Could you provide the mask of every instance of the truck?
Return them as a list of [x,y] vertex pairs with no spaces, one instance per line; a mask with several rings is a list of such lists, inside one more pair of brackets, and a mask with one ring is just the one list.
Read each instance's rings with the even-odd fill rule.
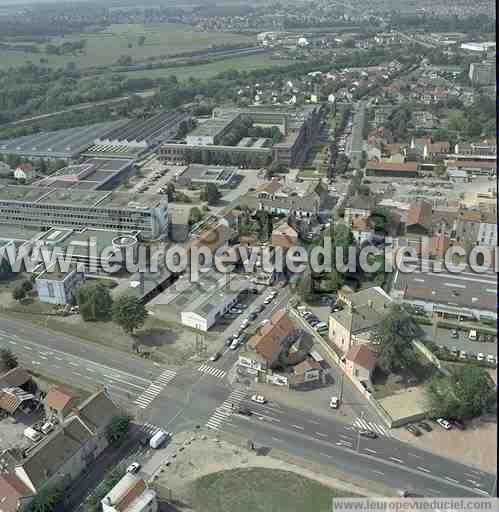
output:
[[48,421],[49,422],[44,423],[40,429],[43,434],[49,434],[53,429],[54,431],[54,425],[52,422]]
[[36,442],[40,441],[42,438],[42,434],[39,432],[30,427],[27,427],[24,431],[24,436],[31,440],[31,441]]
[[149,446],[153,449],[157,449],[158,448],[168,439],[169,435],[169,433],[162,430],[157,431],[152,437],[149,442]]

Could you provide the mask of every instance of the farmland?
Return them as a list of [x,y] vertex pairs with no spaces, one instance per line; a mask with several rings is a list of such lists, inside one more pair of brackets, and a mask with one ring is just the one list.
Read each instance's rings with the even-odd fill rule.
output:
[[[222,45],[253,44],[255,41],[253,37],[237,34],[213,32],[198,32],[186,25],[166,23],[146,25],[132,24],[112,25],[103,30],[90,33],[84,33],[63,37],[51,38],[47,44],[58,45],[65,43],[86,40],[86,46],[82,52],[69,53],[64,55],[47,54],[45,50],[46,44],[37,44],[38,52],[26,51],[15,51],[0,49],[0,68],[21,65],[29,61],[35,64],[39,63],[41,59],[48,59],[48,66],[55,67],[63,66],[70,62],[74,62],[79,68],[84,68],[114,64],[122,56],[129,56],[135,61],[165,57],[175,54],[210,48]],[[14,38],[6,42],[19,46],[23,43]],[[141,45],[141,36],[145,39]]]

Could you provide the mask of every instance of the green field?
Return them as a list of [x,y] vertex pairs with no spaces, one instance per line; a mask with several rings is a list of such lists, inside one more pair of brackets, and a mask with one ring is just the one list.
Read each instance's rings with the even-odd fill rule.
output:
[[321,512],[329,512],[331,508],[331,498],[353,496],[325,486],[316,481],[308,479],[294,473],[278,470],[262,468],[240,468],[208,475],[195,481],[192,488],[193,507],[195,511],[212,512],[228,511],[235,512],[302,512],[306,511]]
[[289,64],[291,61],[271,59],[269,55],[253,55],[230,58],[206,64],[201,64],[193,66],[183,66],[160,69],[133,71],[122,74],[134,78],[142,77],[147,78],[159,78],[174,75],[181,80],[191,77],[199,78],[203,79],[212,77],[224,71],[230,70],[247,71]]
[[[49,43],[59,45],[66,41],[75,41],[83,39],[87,40],[87,46],[83,53],[79,53],[75,55],[49,55],[44,52],[45,45],[39,45],[40,53],[34,53],[0,50],[0,68],[24,64],[27,60],[37,64],[41,58],[48,58],[50,66],[58,67],[72,61],[82,68],[100,65],[114,64],[121,55],[128,55],[137,61],[152,57],[158,57],[201,49],[224,44],[254,43],[256,38],[237,34],[213,32],[199,32],[186,25],[165,23],[148,25],[134,24],[112,25],[101,31],[90,33],[77,34],[62,38],[53,38]],[[140,35],[146,36],[144,46],[139,47],[137,42]],[[13,39],[11,43],[22,44]],[[132,48],[127,47],[132,44]]]

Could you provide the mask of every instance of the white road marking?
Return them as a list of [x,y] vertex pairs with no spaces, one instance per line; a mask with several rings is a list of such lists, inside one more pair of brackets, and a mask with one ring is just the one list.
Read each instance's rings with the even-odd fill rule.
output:
[[353,438],[349,436],[344,436],[346,435],[339,434],[339,436],[343,438],[348,440],[352,440]]
[[386,474],[382,472],[377,470],[369,470],[372,471],[374,473],[381,475],[382,475]]
[[367,448],[363,449],[368,452],[376,454],[377,452],[377,451]]
[[33,349],[31,347],[25,346],[23,344],[23,347],[24,349],[32,351]]
[[408,453],[408,455],[409,455],[416,458],[423,458],[420,456],[412,453]]
[[402,463],[404,462],[400,459],[394,457],[390,457],[388,458],[396,462]]
[[[144,390],[144,386],[138,385],[116,377],[112,375],[107,374],[103,376],[109,379],[120,382],[139,389]],[[152,384],[149,386],[151,387],[154,385]]]
[[318,425],[319,423],[320,425],[320,422],[313,420],[307,420],[307,422]]
[[419,466],[417,466],[417,470],[418,469],[422,471],[427,473],[431,473],[431,471],[426,468]]
[[321,452],[320,451],[320,455],[328,458],[332,458],[332,456],[328,454]]
[[304,430],[304,427],[298,425],[292,424],[294,425],[290,425],[293,427],[300,430]]
[[41,358],[39,359],[47,360],[47,357],[46,357],[42,355],[38,356]]
[[95,370],[92,369],[87,367],[86,370],[92,373],[95,373]]
[[428,488],[428,490],[436,494],[442,495],[440,494],[443,494],[439,491],[432,488]]
[[13,341],[14,340],[9,340],[9,343],[15,345],[17,345],[17,342]]
[[475,488],[474,491],[475,491],[488,496],[489,494],[489,493],[481,489]]
[[459,481],[450,477],[446,476],[444,478],[449,481],[456,483],[459,483]]
[[323,433],[317,432],[315,434],[322,437],[328,437],[328,435]]
[[272,437],[273,440],[278,442],[282,442],[282,440],[278,438],[274,437]]

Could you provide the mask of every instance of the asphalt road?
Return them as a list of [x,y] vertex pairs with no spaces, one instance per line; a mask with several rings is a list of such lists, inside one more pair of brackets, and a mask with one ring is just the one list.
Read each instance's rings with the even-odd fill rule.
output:
[[[277,403],[262,406],[250,403],[255,416],[247,418],[227,412],[227,401],[245,402],[250,394],[246,389],[232,390],[226,380],[194,369],[165,369],[131,355],[109,349],[21,322],[0,318],[0,346],[8,346],[18,355],[22,364],[63,382],[94,390],[100,383],[107,387],[111,395],[130,405],[148,432],[161,427],[173,432],[205,426],[215,413],[220,415],[219,430],[230,430],[243,436],[256,439],[257,443],[284,450],[307,459],[337,465],[346,471],[361,477],[382,481],[401,488],[407,488],[409,483],[436,495],[453,496],[481,495],[492,488],[493,476],[479,470],[427,453],[389,437],[381,436],[375,440],[361,439],[360,454],[356,453],[357,436],[355,428],[333,415],[315,415]],[[221,358],[219,367],[228,368],[237,356],[234,352]],[[289,299],[285,293],[265,313],[269,315]],[[141,398],[147,402],[132,406],[130,402]],[[154,383],[159,389],[149,387]]]
[[256,404],[248,400],[241,402],[249,407],[254,414],[250,417],[234,414],[220,429],[253,439],[257,446],[267,446],[286,451],[320,463],[332,463],[353,474],[372,480],[379,480],[401,489],[408,489],[421,494],[436,496],[463,496],[485,495],[490,492],[494,483],[494,476],[478,469],[469,467],[422,450],[389,437],[380,436],[376,439],[368,439],[358,436],[357,430],[332,418],[326,420],[320,416],[307,413],[275,403]]

